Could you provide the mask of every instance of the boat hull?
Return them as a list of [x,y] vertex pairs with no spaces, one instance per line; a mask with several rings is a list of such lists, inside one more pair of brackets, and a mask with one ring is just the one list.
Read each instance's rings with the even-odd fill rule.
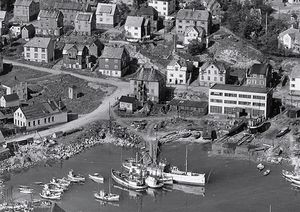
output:
[[104,178],[99,176],[97,176],[89,175],[89,178],[95,182],[98,183],[103,183],[104,182]]
[[148,187],[145,185],[134,185],[121,178],[122,177],[118,176],[118,172],[114,170],[112,170],[111,173],[112,179],[117,183],[127,188],[135,190],[144,190]]
[[112,194],[108,194],[108,196],[102,196],[97,193],[95,193],[94,196],[96,199],[109,202],[115,202],[119,201],[119,197],[120,199],[119,195]]
[[172,177],[174,182],[176,183],[190,185],[204,186],[205,184],[205,174],[200,174],[196,176],[192,176],[177,174],[163,172],[166,177]]

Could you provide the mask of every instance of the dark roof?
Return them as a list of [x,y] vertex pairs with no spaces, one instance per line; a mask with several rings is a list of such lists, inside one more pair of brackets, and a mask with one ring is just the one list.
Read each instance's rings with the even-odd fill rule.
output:
[[34,0],[16,0],[14,4],[15,5],[20,6],[24,6],[29,7],[30,5],[33,1]]
[[163,75],[156,69],[153,68],[153,66],[149,66],[145,65],[147,66],[143,66],[138,69],[137,72],[132,75],[131,79],[135,80],[157,82],[163,81],[165,80]]
[[19,100],[19,96],[15,93],[9,95],[5,95],[3,96],[6,102],[10,102]]
[[44,48],[48,48],[48,47],[51,42],[51,38],[45,37],[35,37],[33,38],[24,45],[24,47],[31,47]]
[[34,33],[35,29],[35,26],[34,28],[33,24],[28,24],[30,25],[25,25],[23,29],[21,30],[27,29],[29,31],[33,31]]
[[105,46],[102,54],[100,58],[118,59],[120,59],[122,58],[123,51],[124,53],[125,49],[124,47],[115,47]]
[[136,15],[139,16],[144,16],[142,15],[149,16],[153,16],[155,21],[158,17],[158,13],[156,9],[150,6],[143,6],[138,10],[136,11]]
[[91,21],[93,16],[93,13],[91,12],[81,12],[79,13],[78,13],[75,19],[75,20],[82,21]]
[[58,203],[52,203],[52,205],[50,211],[51,212],[65,212],[65,210],[64,210],[60,207],[56,204]]
[[180,9],[177,14],[176,18],[180,19],[189,20],[200,20],[207,21],[209,18],[209,12],[205,10],[201,10],[185,9]]
[[127,96],[123,96],[119,99],[119,103],[120,102],[132,103],[132,104],[138,100],[134,97]]
[[[59,109],[59,103],[55,101],[48,101],[50,102],[37,103],[31,106],[23,107],[21,109],[24,115],[27,119],[32,119],[45,117],[51,114],[54,114],[62,112],[63,111]],[[64,108],[64,105],[61,105],[62,108]]]
[[172,99],[169,103],[169,105],[183,106],[187,107],[200,108],[204,108],[208,106],[208,102],[206,101],[198,101],[184,100],[176,99]]
[[245,92],[254,93],[260,93],[265,94],[269,93],[271,89],[267,88],[258,87],[242,86],[227,84],[215,84],[209,89],[216,89],[220,90],[235,91]]
[[41,18],[49,18],[56,19],[59,15],[61,12],[59,10],[51,8],[52,9],[48,9],[40,10],[38,17]]
[[56,8],[60,10],[68,10],[85,11],[87,9],[88,5],[88,4],[73,2],[55,2],[54,8]]
[[256,63],[258,64],[254,64],[250,67],[249,74],[265,75],[266,75],[268,70],[270,66],[269,64],[260,64]]

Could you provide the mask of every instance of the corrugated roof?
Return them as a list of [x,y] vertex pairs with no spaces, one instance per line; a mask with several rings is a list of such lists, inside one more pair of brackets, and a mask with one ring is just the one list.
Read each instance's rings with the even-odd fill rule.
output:
[[257,64],[254,64],[250,67],[249,74],[255,74],[262,75],[266,75],[269,68],[269,64],[261,64],[255,63]]
[[26,6],[27,7],[31,5],[29,4],[31,4],[33,0],[16,0],[14,4],[14,5],[21,6]]
[[101,56],[99,57],[102,58],[117,59],[121,59],[122,57],[123,52],[125,51],[124,47],[115,47],[105,46]]
[[121,96],[121,99],[120,97],[119,102],[133,103],[137,101],[138,100],[134,97],[126,96]]
[[151,66],[146,64],[146,65],[141,67],[132,75],[131,79],[134,80],[144,81],[155,82],[165,81],[164,76],[156,69],[155,69]]
[[112,4],[98,3],[96,11],[96,14],[102,13],[106,13],[111,14],[111,15],[115,13],[116,7],[117,7],[116,4]]
[[93,13],[89,12],[81,12],[77,14],[75,20],[82,21],[91,21],[92,19]]
[[62,112],[58,107],[58,103],[54,101],[48,101],[50,102],[37,103],[31,106],[23,107],[21,109],[26,119],[33,119],[45,117],[49,115],[58,113]]
[[133,16],[127,16],[126,23],[125,21],[125,26],[134,27],[142,27],[144,19],[143,17]]
[[206,21],[209,19],[209,12],[205,10],[198,10],[186,9],[182,9],[180,10],[179,10],[176,17],[177,17],[177,19],[191,20],[195,20]]
[[253,93],[259,93],[266,94],[271,91],[270,90],[269,88],[258,87],[242,86],[227,84],[214,84],[210,89],[210,90],[213,89],[221,90],[234,91],[246,92]]
[[60,12],[59,10],[55,9],[49,9],[45,10],[40,10],[38,17],[39,18],[50,18],[55,19],[59,16]]
[[9,95],[5,95],[3,96],[6,102],[10,102],[19,100],[19,96],[15,93]]
[[35,37],[33,38],[24,45],[24,47],[31,47],[46,48],[49,46],[51,39],[52,38],[40,37]]
[[71,2],[55,2],[54,8],[56,8],[60,10],[68,10],[85,11],[87,9],[88,5],[83,3]]
[[196,101],[186,100],[176,99],[172,99],[169,103],[169,105],[183,106],[187,107],[200,108],[204,108],[208,106],[208,102],[206,101]]
[[6,15],[6,11],[0,11],[0,19],[3,20],[5,19]]

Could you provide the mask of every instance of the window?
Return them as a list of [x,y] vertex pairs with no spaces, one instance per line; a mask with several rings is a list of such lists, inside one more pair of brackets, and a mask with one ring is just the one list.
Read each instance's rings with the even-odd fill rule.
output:
[[134,33],[134,36],[138,36],[138,33]]
[[169,79],[169,82],[172,82],[172,79]]
[[181,78],[184,76],[181,74],[178,76]]
[[228,100],[224,100],[224,103],[227,104],[237,104],[237,101]]
[[223,93],[221,92],[212,92],[209,94],[216,96],[223,96]]
[[40,125],[40,120],[38,120],[38,125]]
[[217,77],[214,77],[214,81],[217,81]]
[[44,119],[44,123],[47,123],[47,119],[45,117]]
[[188,20],[186,20],[186,23],[190,23],[190,21]]
[[45,48],[42,48],[41,50],[44,54],[45,52]]
[[34,49],[35,52],[38,52],[38,48],[36,46]]
[[80,30],[81,29],[81,25],[78,25],[78,29]]
[[222,107],[220,106],[210,106],[210,113],[213,113],[222,114]]
[[177,27],[180,29],[183,27],[180,25]]
[[47,55],[43,54],[41,55],[42,59],[45,59],[47,57],[45,56]]
[[295,87],[295,84],[291,84],[291,87]]
[[30,128],[31,123],[29,120],[28,125]]
[[259,106],[257,107],[264,106],[265,106],[265,103],[261,103],[253,102],[253,106]]
[[241,101],[239,101],[238,104],[241,105],[251,105],[251,102]]
[[230,97],[237,97],[237,94],[227,93],[225,93],[225,96]]
[[262,96],[253,95],[253,99],[258,99],[265,100],[265,98],[266,97]]
[[207,80],[210,80],[210,76],[209,77],[208,75]]
[[184,83],[183,82],[183,80],[180,80],[180,84]]
[[118,60],[116,59],[115,58],[114,63],[118,63]]
[[48,117],[48,122],[50,122],[50,117]]
[[166,7],[163,7],[163,10],[166,10]]
[[215,76],[217,73],[217,71],[215,69],[214,72]]
[[[291,81],[295,81],[295,78],[292,78]],[[28,48],[28,47],[27,46],[27,48]]]
[[52,122],[54,122],[54,117],[52,117]]
[[208,74],[211,74],[210,70],[208,70]]
[[163,2],[163,5],[166,5],[166,2]]
[[107,64],[105,64],[105,68],[109,68],[109,65]]
[[224,107],[224,114],[234,114],[235,113],[235,109],[230,107]]
[[26,47],[26,50],[29,51],[30,51],[30,47]]
[[99,21],[102,22],[103,22],[103,18],[100,18]]
[[251,95],[239,94],[239,98],[246,98],[251,99]]
[[34,58],[38,58],[38,53],[34,53]]
[[26,53],[26,57],[29,58],[30,57],[30,53]]
[[154,89],[151,89],[151,93],[154,94]]
[[35,126],[35,121],[33,121],[33,126]]
[[118,65],[114,65],[114,69],[118,69]]
[[182,20],[177,21],[180,23],[182,23]]
[[204,80],[204,76],[202,74],[201,79],[202,80]]
[[170,73],[170,77],[173,77],[175,75],[171,74]]
[[223,82],[223,77],[220,77],[220,81]]
[[223,102],[222,99],[210,99],[210,102],[222,103]]
[[138,30],[138,27],[134,27],[135,30]]

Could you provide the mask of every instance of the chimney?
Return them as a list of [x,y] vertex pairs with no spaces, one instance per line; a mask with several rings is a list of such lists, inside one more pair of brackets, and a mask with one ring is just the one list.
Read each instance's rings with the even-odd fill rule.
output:
[[59,100],[58,105],[58,109],[61,110],[62,110],[62,102],[63,101]]

